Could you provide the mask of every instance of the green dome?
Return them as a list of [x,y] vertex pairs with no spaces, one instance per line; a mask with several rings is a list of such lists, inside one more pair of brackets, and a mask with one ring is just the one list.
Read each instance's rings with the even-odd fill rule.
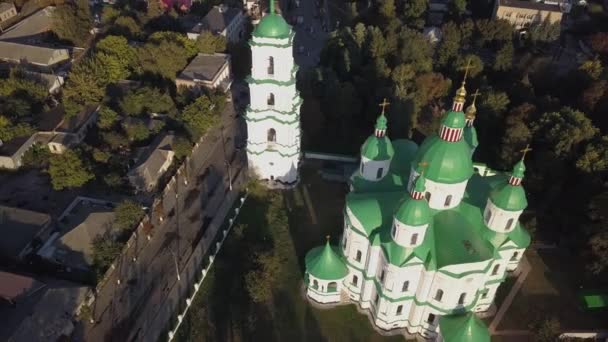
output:
[[305,261],[306,272],[316,278],[324,280],[339,280],[344,278],[348,273],[348,269],[340,254],[340,251],[336,248],[331,246],[328,240],[326,244],[327,245],[314,248],[306,254]]
[[274,14],[269,14],[263,17],[260,22],[257,26],[253,33],[254,36],[264,38],[285,38],[289,37],[291,31],[291,27],[287,23],[281,15],[276,14],[272,13]]
[[378,161],[382,161],[391,160],[394,155],[394,150],[390,139],[386,136],[379,138],[374,135],[372,135],[365,141],[361,148],[361,155],[371,160]]
[[422,174],[419,176],[418,176],[414,184],[414,191],[422,193],[424,193],[426,189],[425,186],[425,182],[424,175]]
[[489,331],[486,325],[472,313],[470,313],[442,316],[439,321],[439,327],[440,333],[445,342],[491,342]]
[[375,128],[378,130],[386,130],[387,128],[387,121],[388,121],[383,112],[378,118],[376,122]]
[[471,148],[476,148],[479,144],[476,130],[474,126],[470,126],[472,127],[465,127],[463,133],[463,137],[464,139]]
[[465,126],[465,116],[463,112],[448,111],[445,115],[441,123],[446,126],[452,128],[464,128]]
[[524,178],[524,174],[526,169],[523,159],[520,160],[520,161],[516,163],[514,167],[512,172],[512,176],[515,177],[523,179]]
[[522,186],[516,186],[512,185],[505,181],[504,183],[498,185],[491,191],[490,195],[490,199],[494,205],[504,210],[511,211],[519,211],[525,209],[527,206],[527,201],[525,191]]
[[403,200],[399,206],[394,216],[396,220],[406,225],[414,226],[418,226],[430,223],[431,218],[431,214],[430,209],[428,203],[424,198],[420,200],[415,200],[409,196]]
[[425,170],[424,175],[426,179],[439,183],[450,184],[459,183],[467,180],[473,175],[473,167],[471,157],[470,149],[467,143],[463,140],[455,142],[448,142],[443,140],[435,134],[426,138],[417,152],[416,156],[411,164],[413,169],[422,162],[426,162],[428,164]]

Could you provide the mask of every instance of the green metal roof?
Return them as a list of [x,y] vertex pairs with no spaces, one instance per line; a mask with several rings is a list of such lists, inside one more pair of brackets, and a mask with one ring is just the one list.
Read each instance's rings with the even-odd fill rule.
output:
[[471,148],[476,148],[479,144],[476,130],[474,126],[468,127],[468,126],[464,128],[463,135],[464,139]]
[[407,195],[401,202],[395,214],[395,219],[402,223],[406,225],[415,226],[419,226],[427,224],[430,222],[431,216],[430,208],[426,199],[415,200],[411,196]]
[[280,38],[278,39],[287,38],[290,36],[291,27],[287,23],[282,16],[277,14],[271,13],[263,17],[255,29],[253,33],[254,36],[262,38]]
[[384,161],[392,159],[395,153],[390,139],[386,136],[379,138],[372,134],[365,142],[361,148],[361,155],[371,160],[378,161]]
[[513,176],[519,178],[524,178],[524,174],[526,169],[523,158],[521,160],[517,162],[514,166],[512,173]]
[[425,175],[426,179],[439,183],[451,184],[458,183],[465,181],[471,177],[473,173],[473,167],[469,145],[463,140],[455,142],[448,142],[443,140],[435,134],[426,138],[419,149],[414,160],[411,165],[414,170],[422,162],[428,163],[425,169]]
[[342,257],[339,249],[330,245],[328,240],[324,246],[316,247],[307,253],[305,259],[306,270],[311,275],[319,279],[326,280],[338,280],[344,278],[348,273],[347,267]]
[[491,342],[489,330],[486,325],[472,313],[468,313],[445,316],[440,317],[439,324],[440,332],[445,342]]
[[490,195],[490,199],[494,205],[504,210],[511,211],[519,211],[525,209],[527,206],[527,201],[525,191],[523,187],[519,185],[517,186],[512,185],[505,181],[492,190]]
[[375,129],[380,130],[386,130],[387,128],[387,123],[388,121],[383,112],[378,118],[376,121]]
[[424,193],[426,189],[425,184],[425,179],[423,174],[419,175],[421,176],[418,176],[414,183],[414,191],[422,193]]
[[465,120],[465,116],[463,112],[448,111],[444,116],[441,122],[443,126],[444,125],[451,128],[464,128],[466,123]]

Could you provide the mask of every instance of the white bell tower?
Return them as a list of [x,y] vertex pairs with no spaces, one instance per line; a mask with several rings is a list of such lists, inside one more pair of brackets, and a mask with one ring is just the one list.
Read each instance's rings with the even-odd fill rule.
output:
[[250,105],[247,109],[246,118],[248,135],[247,150],[249,169],[261,179],[267,181],[270,187],[287,188],[294,186],[299,180],[298,171],[301,153],[300,148],[301,133],[300,124],[300,108],[302,101],[296,88],[296,75],[298,68],[293,59],[293,39],[295,34],[281,16],[274,13],[274,1],[270,0],[270,13],[264,16],[254,31],[250,43],[252,54],[252,71],[247,80],[250,90]]

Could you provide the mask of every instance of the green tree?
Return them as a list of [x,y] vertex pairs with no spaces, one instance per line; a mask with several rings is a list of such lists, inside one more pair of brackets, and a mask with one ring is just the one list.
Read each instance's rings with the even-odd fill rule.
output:
[[600,80],[592,83],[589,87],[582,92],[579,103],[582,109],[589,113],[594,113],[598,105],[602,100],[607,98],[608,94],[608,81],[604,80]]
[[147,139],[150,135],[150,132],[148,128],[144,123],[139,121],[132,123],[127,123],[123,124],[124,130],[129,140],[134,141],[139,141]]
[[93,268],[98,279],[102,277],[113,262],[120,255],[123,244],[116,241],[108,234],[99,236],[94,239],[92,243],[92,250]]
[[382,0],[380,4],[379,11],[380,15],[386,20],[393,19],[396,15],[396,10],[395,1],[393,0]]
[[100,60],[94,57],[87,57],[75,65],[72,70],[69,78],[63,90],[63,101],[66,108],[66,114],[69,116],[74,115],[86,105],[100,102],[103,98],[105,94],[105,88],[110,80],[104,65]]
[[514,48],[513,44],[509,41],[509,42],[505,43],[502,48],[500,48],[496,54],[493,66],[493,69],[497,71],[507,71],[512,68],[514,53]]
[[450,8],[452,13],[457,16],[460,17],[465,13],[467,6],[467,0],[455,0],[450,2]]
[[521,155],[519,151],[532,141],[532,132],[526,123],[529,122],[530,118],[536,111],[536,107],[529,103],[524,103],[512,109],[506,117],[505,121],[504,134],[501,141],[501,151],[500,155],[501,165],[503,169],[509,169]]
[[174,152],[177,159],[182,159],[190,155],[192,151],[193,147],[191,142],[187,139],[183,137],[177,137],[174,141],[172,145],[172,148]]
[[162,41],[158,43],[149,42],[137,50],[138,60],[138,64],[142,73],[147,73],[165,78],[173,81],[178,73],[186,67],[189,58],[191,57],[187,50],[177,42],[171,41]]
[[141,221],[145,214],[143,208],[137,203],[131,200],[124,200],[114,209],[115,219],[115,224],[117,228],[124,230],[128,230],[132,229]]
[[220,110],[218,110],[218,104],[213,102],[211,98],[205,95],[199,97],[196,101],[186,107],[178,117],[178,119],[184,123],[194,134],[198,136],[203,135],[213,126],[220,122]]
[[63,154],[57,155],[53,155],[49,163],[49,167],[48,171],[51,178],[51,183],[54,190],[61,190],[69,188],[76,188],[82,186],[95,177],[89,168],[73,150],[66,150]]
[[458,25],[452,21],[445,23],[442,27],[443,38],[437,51],[437,62],[440,66],[444,66],[448,64],[452,59],[456,57],[461,46],[462,38],[460,29]]
[[444,78],[442,74],[436,73],[426,73],[416,77],[415,83],[416,85],[416,94],[415,99],[420,107],[427,105],[431,101],[436,100],[446,95],[450,85],[450,82]]
[[589,143],[585,148],[584,153],[580,156],[576,162],[577,169],[587,173],[591,173],[604,172],[608,170],[608,136],[604,136]]
[[124,37],[120,36],[114,36],[110,35],[105,37],[96,44],[96,50],[106,56],[106,58],[110,57],[118,62],[122,72],[121,74],[123,78],[127,78],[135,65],[137,56],[136,51],[133,47],[128,44],[128,40]]
[[258,265],[258,269],[248,273],[245,277],[246,287],[251,298],[256,303],[267,303],[272,299],[273,291],[277,278],[279,278],[284,271],[281,262],[274,253],[270,252],[260,253],[254,256],[255,263]]
[[548,16],[541,24],[533,25],[529,30],[529,37],[531,41],[536,42],[552,42],[558,39],[561,31],[561,26],[560,22],[551,23],[550,19]]
[[158,88],[143,87],[138,89],[132,90],[120,101],[119,105],[121,109],[125,114],[135,116],[152,113],[173,113],[175,110],[175,105],[169,94],[161,92]]
[[77,46],[83,47],[90,35],[89,31],[93,25],[89,8],[89,2],[86,0],[75,0],[75,1],[65,3],[56,7],[56,8],[52,15],[52,30],[60,39],[69,41]]
[[101,129],[108,129],[110,128],[118,121],[119,117],[117,113],[113,110],[107,106],[103,106],[99,111],[98,115],[97,126]]
[[103,141],[113,150],[117,150],[121,148],[128,147],[129,143],[127,137],[120,133],[121,132],[112,131],[108,131],[106,132],[102,132],[101,136],[102,136]]
[[554,154],[554,156],[560,159],[568,159],[574,151],[578,148],[580,143],[590,140],[596,136],[599,130],[593,125],[590,119],[586,117],[584,113],[565,106],[560,112],[550,112],[543,114],[541,118],[534,124],[533,129],[536,139]]
[[598,80],[602,74],[603,70],[603,67],[601,62],[597,57],[596,59],[584,61],[579,67],[579,71],[580,71],[587,75],[590,79],[594,80]]
[[200,34],[196,41],[196,44],[199,52],[208,54],[212,54],[218,52],[222,52],[226,50],[227,41],[225,37],[220,35],[215,35],[209,31],[205,31]]
[[463,71],[470,61],[470,68],[468,72],[469,77],[473,78],[479,75],[483,70],[484,66],[483,62],[480,57],[474,54],[468,54],[466,55],[459,55],[456,60],[454,64],[455,69],[454,72],[456,74],[461,75]]
[[501,91],[488,90],[483,93],[481,97],[480,106],[480,112],[486,113],[495,119],[499,119],[506,110],[509,104],[510,100],[508,96],[505,92]]
[[558,339],[558,336],[560,332],[560,325],[559,320],[555,317],[549,317],[541,320],[534,324],[531,330],[534,332],[534,340],[537,342],[552,342]]
[[165,10],[164,10],[160,0],[151,0],[147,2],[146,13],[146,17],[149,19],[157,18],[165,13]]
[[94,150],[93,148],[92,156],[95,161],[100,163],[104,163],[104,164],[108,162],[111,156],[112,155],[108,152],[95,148]]
[[47,166],[51,157],[51,153],[47,145],[38,143],[35,143],[23,156],[22,160],[24,165],[28,167],[37,168],[41,169]]
[[124,36],[131,39],[137,39],[143,35],[142,30],[138,22],[133,18],[129,16],[120,16],[115,19],[113,25],[109,31],[112,35],[117,35]]
[[433,48],[429,41],[420,32],[406,28],[400,32],[399,37],[401,49],[397,52],[402,64],[403,63],[411,64],[416,72],[417,73],[432,72],[433,56]]
[[4,116],[0,115],[0,140],[7,142],[17,137],[21,137],[28,136],[32,135],[35,131],[29,124],[23,123],[13,124],[10,119]]
[[424,19],[422,18],[428,6],[428,0],[411,0],[405,2],[404,7],[404,18],[405,22],[416,28],[421,29],[424,25]]

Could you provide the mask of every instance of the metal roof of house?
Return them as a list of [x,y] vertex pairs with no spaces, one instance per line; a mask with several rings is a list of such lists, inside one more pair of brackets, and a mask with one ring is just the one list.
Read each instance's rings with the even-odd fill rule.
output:
[[196,33],[200,33],[204,31],[210,31],[215,34],[219,34],[224,31],[234,19],[241,11],[240,9],[236,8],[231,8],[223,6],[214,6],[209,12],[203,19],[201,23],[198,24],[193,27],[190,32]]
[[0,41],[4,41],[21,42],[30,40],[41,34],[51,30],[52,24],[52,14],[55,9],[52,5],[36,12],[28,17],[22,20],[8,29],[4,31],[4,33],[0,35]]
[[0,156],[4,156],[9,157],[13,156],[31,137],[32,136],[23,136],[21,137],[17,137],[12,139],[8,141],[2,141],[2,144],[0,144]]
[[128,172],[129,176],[139,176],[146,183],[141,185],[146,186],[149,184],[155,184],[162,175],[161,170],[162,166],[167,162],[167,160],[172,158],[174,154],[172,150],[172,144],[174,140],[174,135],[163,135],[158,138],[151,144],[140,151],[136,165]]
[[6,2],[2,2],[1,4],[0,2],[0,12],[4,12],[9,10],[15,7],[13,3]]
[[198,54],[178,76],[179,79],[192,80],[212,81],[223,68],[223,67],[229,63],[229,55],[217,53],[215,54]]
[[541,2],[521,0],[499,0],[499,6],[518,8],[522,8],[534,10],[545,11],[561,12],[559,4],[552,4]]
[[68,49],[58,49],[33,45],[29,45],[5,41],[0,41],[0,59],[6,61],[16,63],[20,63],[24,62],[41,66],[50,66],[68,60],[70,57]]
[[12,258],[17,258],[19,255],[36,236],[50,224],[51,218],[48,214],[22,209],[14,207],[0,206],[0,232],[2,235],[2,239],[0,239],[0,254]]

